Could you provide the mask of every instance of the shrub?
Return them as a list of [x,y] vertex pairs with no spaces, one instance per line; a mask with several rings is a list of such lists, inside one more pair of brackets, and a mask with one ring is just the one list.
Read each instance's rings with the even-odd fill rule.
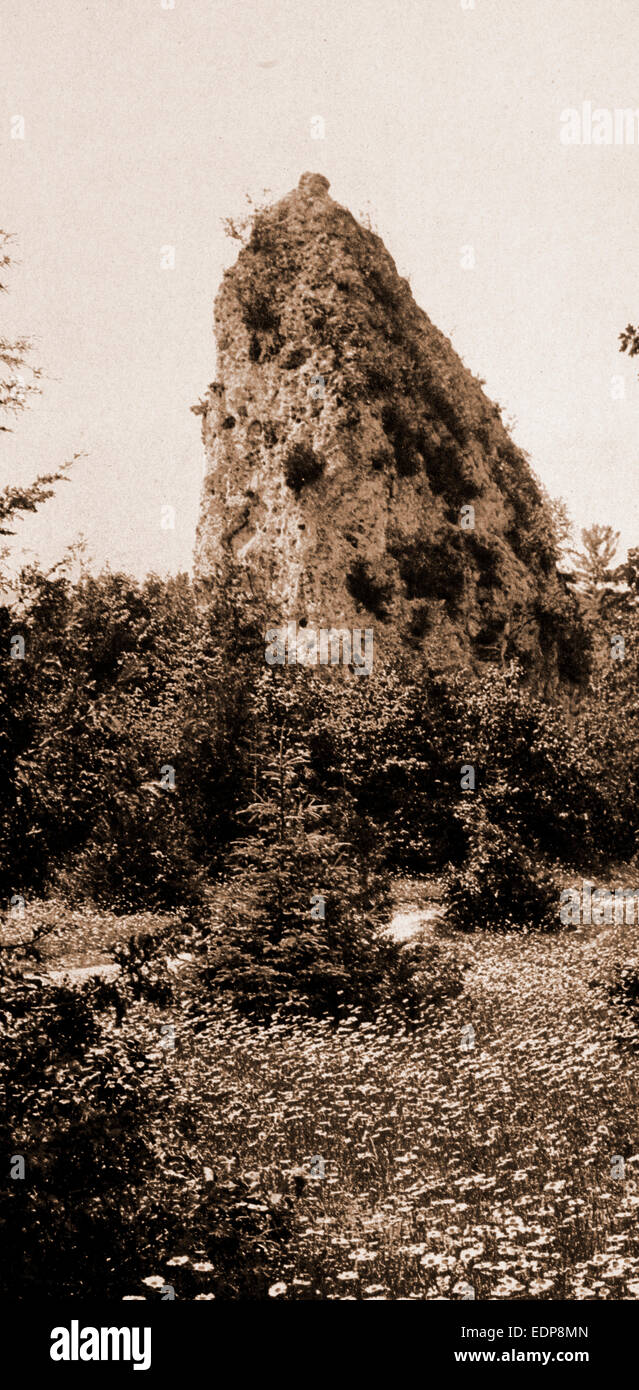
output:
[[559,574],[560,592],[542,596],[534,605],[534,614],[538,625],[541,648],[552,658],[556,654],[557,667],[560,678],[577,686],[585,686],[593,654],[593,638],[586,625],[576,597],[565,589],[565,582]]
[[[25,639],[26,660],[0,662],[0,854],[6,865],[5,893],[42,891],[62,876],[74,898],[87,893],[110,903],[112,896],[125,908],[136,905],[165,906],[197,898],[202,868],[218,870],[227,841],[239,830],[234,811],[240,802],[250,692],[263,656],[264,617],[256,600],[247,601],[235,577],[210,601],[204,591],[197,597],[185,575],[164,581],[151,576],[141,584],[122,574],[83,578],[77,585],[27,570],[19,580],[16,607],[0,606],[0,641],[18,627]],[[175,767],[175,788],[160,785],[165,764]]]
[[242,266],[242,273],[237,275],[236,288],[243,323],[250,334],[270,334],[279,339],[280,316],[274,304],[272,285],[265,268],[257,261],[252,267]]
[[452,927],[465,932],[472,932],[478,929],[503,930],[551,929],[559,924],[558,892],[552,877],[537,865],[534,859],[513,836],[488,823],[481,815],[469,829],[468,856],[464,866],[451,868],[445,876],[446,922]]
[[202,900],[203,876],[195,857],[188,830],[179,812],[171,803],[172,792],[159,790],[151,783],[148,788],[122,788],[120,794],[98,821],[95,834],[79,852],[69,858],[57,874],[57,882],[71,902],[90,898],[97,904],[122,912],[148,906],[164,909],[184,905],[193,906]]
[[405,477],[415,476],[420,470],[423,461],[418,451],[414,432],[402,413],[395,405],[387,404],[382,407],[382,425],[393,446],[395,462],[398,474]]
[[[339,842],[326,833],[315,837],[311,847],[299,838],[287,840],[266,850],[262,837],[242,842],[235,853],[255,861],[252,868],[232,874],[228,890],[216,908],[217,931],[207,932],[200,963],[201,979],[214,998],[221,990],[230,997],[236,1009],[256,1020],[267,1021],[286,1012],[302,1015],[342,1017],[357,1007],[365,1018],[372,1018],[385,1002],[418,1005],[418,991],[398,946],[381,934],[389,915],[389,898],[382,879],[372,874],[365,876],[360,865],[348,866],[339,863]],[[323,917],[313,918],[313,911],[322,910]]]
[[309,688],[313,696],[310,731],[311,756],[323,797],[333,802],[348,795],[358,819],[351,822],[351,834],[364,856],[374,851],[394,870],[415,873],[436,872],[446,863],[464,856],[463,830],[455,813],[459,802],[459,771],[464,735],[457,698],[449,683],[426,670],[377,663],[367,680],[329,687],[326,682]]
[[474,477],[472,468],[466,461],[459,443],[450,436],[441,441],[435,450],[424,441],[421,449],[426,459],[426,466],[429,483],[435,493],[444,497],[451,513],[455,513],[456,520],[459,508],[478,495],[479,489]]
[[392,589],[390,585],[382,580],[375,579],[367,562],[359,558],[354,562],[346,576],[346,587],[356,603],[379,618],[384,619],[387,615],[387,605],[391,597]]
[[501,558],[499,550],[495,545],[481,539],[473,532],[463,534],[471,554],[472,560],[480,572],[479,587],[490,590],[501,587],[500,570]]
[[325,469],[325,460],[308,445],[301,443],[295,443],[288,450],[284,459],[284,472],[287,485],[299,496],[303,488],[318,481]]
[[427,537],[396,550],[400,573],[405,585],[408,598],[412,600],[425,598],[445,601],[450,616],[455,616],[465,585],[465,560],[462,540],[458,531],[451,528],[438,541]]
[[50,989],[23,982],[7,970],[3,970],[5,1031],[2,1066],[7,1099],[2,1151],[25,1155],[26,1177],[2,1187],[2,1195],[6,1280],[4,1293],[16,1293],[16,1277],[22,1294],[78,1294],[108,1296],[125,1289],[128,1281],[144,1261],[144,1247],[151,1237],[158,1213],[148,1209],[134,1236],[132,1224],[155,1165],[148,1127],[162,1096],[165,1102],[170,1084],[157,1061],[149,1061],[145,1051],[152,1045],[148,1030],[139,1025],[137,1035],[102,1029],[88,997],[67,989]]
[[620,794],[620,780],[614,764],[608,761],[604,742],[597,746],[596,726],[570,728],[561,708],[554,709],[523,686],[519,673],[498,672],[494,667],[490,674],[470,683],[461,676],[453,679],[451,694],[457,703],[458,745],[462,762],[472,763],[477,770],[478,784],[490,820],[546,854],[592,868],[605,855],[634,851],[634,820],[628,821],[628,805]]
[[117,1298],[172,1284],[187,1298],[204,1289],[223,1298],[262,1298],[281,1261],[289,1224],[286,1208],[274,1206],[240,1171],[233,1182],[203,1165],[203,1148],[191,1144],[192,1106],[187,1101],[186,1058],[177,1066],[160,1042],[163,1016],[131,1006],[126,983],[105,986],[97,981],[81,989],[54,988],[24,979],[5,962],[0,965],[4,1033],[0,1075],[4,1099],[0,1128],[1,1152],[25,1157],[25,1178],[6,1177],[0,1192],[4,1255],[0,1287],[3,1296]]

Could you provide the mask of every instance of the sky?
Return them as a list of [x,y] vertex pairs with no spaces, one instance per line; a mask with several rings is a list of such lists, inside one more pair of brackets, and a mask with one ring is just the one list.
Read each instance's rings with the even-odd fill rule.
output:
[[[0,443],[0,485],[24,483],[81,450],[71,478],[34,518],[19,523],[15,552],[51,565],[82,535],[92,567],[166,573],[190,568],[203,464],[199,419],[189,411],[216,375],[211,307],[223,272],[239,249],[225,234],[221,219],[245,212],[247,198],[282,197],[307,169],[327,175],[334,199],[371,218],[418,301],[501,406],[549,493],[564,498],[578,527],[607,522],[621,533],[621,549],[639,543],[639,364],[618,352],[618,332],[639,317],[636,208],[639,203],[639,10],[633,0],[535,0],[534,6],[503,0],[228,0],[44,0],[0,0],[0,227],[14,234],[15,265],[0,304],[0,333],[30,335],[44,388]],[[562,143],[562,112],[594,109],[636,108],[635,144]],[[165,507],[174,507],[175,528],[167,529]],[[324,119],[324,138],[314,138],[318,115]]]

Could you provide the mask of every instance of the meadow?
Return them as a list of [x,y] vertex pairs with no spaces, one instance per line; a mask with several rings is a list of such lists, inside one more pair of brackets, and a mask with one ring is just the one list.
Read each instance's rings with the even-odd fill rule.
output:
[[[464,990],[415,1023],[388,1007],[371,1022],[352,1009],[343,1020],[278,1017],[261,1026],[215,998],[201,1005],[188,988],[193,953],[172,959],[156,955],[152,971],[179,986],[171,1002],[132,1001],[126,1026],[161,1059],[166,1100],[153,1119],[153,1148],[160,1159],[154,1186],[189,1186],[197,1169],[205,1186],[220,1179],[237,1197],[235,1220],[259,1221],[282,1211],[289,1237],[277,1248],[262,1295],[285,1300],[578,1300],[639,1298],[639,1044],[634,1012],[611,1008],[610,987],[639,959],[639,926],[591,926],[550,935],[494,932],[460,936],[439,923],[422,929],[458,960]],[[123,1293],[126,1298],[159,1298],[168,1285],[180,1296],[205,1300],[216,1296],[216,1263],[204,1238],[198,1245],[185,1221],[183,1235],[161,1243]],[[85,969],[96,940],[115,942],[115,919],[86,912],[83,933],[78,912],[68,920],[73,956],[48,936],[43,969]],[[152,914],[141,914],[118,927],[148,932]],[[169,1025],[175,1027],[175,1046],[164,1050],[156,1041]],[[82,957],[76,945],[83,934],[90,945]],[[190,1117],[185,1144],[183,1115]]]
[[[474,1296],[479,1299],[631,1299],[639,1297],[639,1074],[632,1030],[612,1023],[606,985],[639,946],[639,929],[625,926],[548,937],[476,936],[455,945],[466,965],[464,993],[415,1030],[391,1015],[366,1024],[354,1017],[336,1026],[321,1021],[256,1028],[223,1012],[191,1046],[185,1039],[192,1099],[205,1161],[239,1169],[273,1197],[296,1190],[294,1239],[269,1294],[286,1299],[447,1299]],[[323,1157],[325,1177],[310,1177],[313,1159]],[[474,1048],[462,1045],[469,1022],[475,1031]]]

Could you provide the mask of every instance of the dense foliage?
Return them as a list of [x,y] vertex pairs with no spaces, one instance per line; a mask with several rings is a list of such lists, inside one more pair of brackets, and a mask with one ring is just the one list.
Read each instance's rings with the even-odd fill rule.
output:
[[[433,873],[469,860],[473,824],[486,823],[520,842],[525,852],[574,866],[633,856],[637,831],[636,743],[636,617],[632,603],[606,621],[627,634],[625,662],[609,659],[575,717],[533,696],[515,667],[444,676],[428,669],[377,660],[370,675],[326,679],[323,672],[301,667],[266,668],[263,657],[266,622],[258,604],[230,591],[223,600],[196,594],[186,577],[137,582],[119,573],[79,581],[27,569],[0,608],[0,847],[5,901],[61,888],[69,900],[89,899],[121,910],[203,903],[207,884],[232,875],[240,900],[270,901],[269,873],[279,871],[269,856],[286,859],[291,904],[319,871],[336,898],[352,901],[369,873]],[[282,771],[283,748],[294,791],[286,833],[269,797]]]
[[2,1295],[112,1297],[135,1296],[172,1287],[181,1296],[264,1297],[287,1232],[287,1212],[242,1182],[232,1182],[221,1164],[209,1168],[200,1145],[193,1142],[193,1123],[181,1085],[179,1054],[165,1049],[164,1012],[135,1004],[135,988],[125,974],[116,986],[95,981],[82,989],[44,985],[5,964],[1,968],[3,1041],[0,1077],[4,1099],[0,1147],[6,1158],[6,1177],[0,1189],[0,1220],[3,1232]]
[[[634,579],[631,571],[624,597],[605,594],[597,612],[626,638],[626,663],[606,659],[602,635],[593,693],[571,714],[534,696],[515,667],[454,674],[377,660],[369,676],[264,664],[265,613],[231,587],[222,598],[194,590],[186,577],[137,583],[121,573],[71,579],[29,568],[5,594],[0,610],[0,845],[5,903],[1,1075],[6,1101],[1,1143],[9,1174],[0,1194],[0,1216],[12,1279],[24,1293],[200,1298],[337,1297],[342,1274],[329,1238],[319,1237],[317,1165],[335,1161],[318,1113],[298,1137],[286,1079],[272,1051],[312,1048],[331,1070],[334,1047],[350,1047],[375,1135],[382,1122],[367,1080],[364,1039],[378,1058],[388,1034],[413,1058],[435,1056],[442,1026],[447,1059],[474,1009],[472,980],[460,953],[469,932],[517,932],[559,927],[559,885],[569,869],[579,875],[635,853],[637,827]],[[121,914],[124,940],[113,952],[118,978],[62,983],[38,974],[37,897],[52,898],[46,931],[56,922],[55,900]],[[422,881],[443,875],[443,932],[402,943],[387,934],[394,882],[407,873]],[[383,1207],[387,1171],[400,1162],[382,1125],[373,1150],[360,1135],[361,1158],[349,1168],[339,1219],[359,1230],[356,1210],[365,1182]],[[432,1265],[386,1254],[371,1243],[371,1279],[357,1296],[437,1296]],[[242,1121],[271,1097],[286,1129],[276,1143],[264,1122],[252,1141],[231,1145],[237,1113],[220,1069],[226,1038],[237,1073]],[[629,965],[608,994],[621,1019],[609,1047],[635,1034],[636,974]],[[127,913],[169,914],[171,927],[128,936]],[[412,1247],[421,1250],[421,1215],[411,1207]],[[247,1075],[264,1045],[265,1071]],[[580,1264],[575,1289],[587,1279]]]

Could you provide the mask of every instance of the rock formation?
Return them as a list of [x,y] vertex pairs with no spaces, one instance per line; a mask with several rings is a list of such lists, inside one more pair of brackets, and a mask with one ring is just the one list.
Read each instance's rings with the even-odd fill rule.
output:
[[274,623],[290,619],[314,627],[373,627],[377,649],[423,650],[438,665],[518,658],[535,681],[547,689],[578,670],[581,638],[573,603],[556,571],[550,516],[525,458],[505,430],[499,413],[445,338],[416,303],[380,239],[331,198],[326,178],[306,173],[293,192],[255,218],[249,240],[224,278],[216,300],[217,376],[196,411],[202,414],[206,467],[196,545],[196,576],[224,581],[232,569],[243,571],[253,590],[266,598]]

